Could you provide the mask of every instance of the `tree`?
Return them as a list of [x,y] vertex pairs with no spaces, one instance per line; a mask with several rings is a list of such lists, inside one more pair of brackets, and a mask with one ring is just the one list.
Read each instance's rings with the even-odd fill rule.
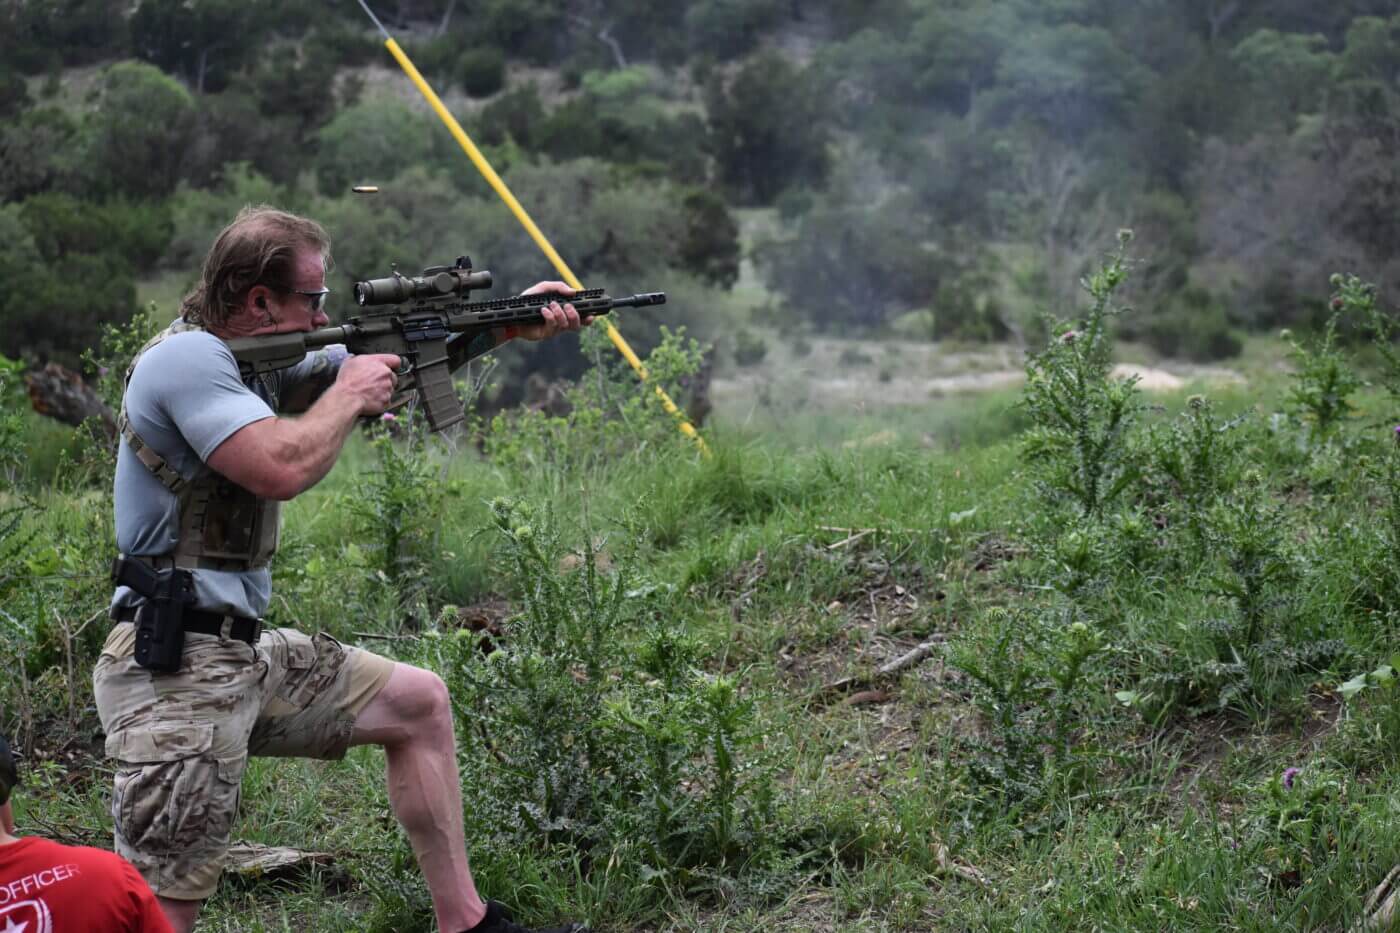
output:
[[234,163],[249,163],[260,173],[280,183],[291,183],[307,167],[308,155],[314,149],[311,143],[295,144],[305,137],[297,117],[289,114],[264,114],[255,94],[240,80],[221,93],[205,95],[201,101],[197,130],[183,174],[190,185],[201,188],[215,186],[226,165]]
[[713,54],[721,58],[734,58],[751,50],[764,31],[772,27],[780,20],[784,5],[783,0],[701,0],[688,6],[684,16],[684,29],[692,51]]
[[192,275],[198,263],[202,261],[218,232],[232,220],[240,208],[249,204],[272,204],[296,211],[306,210],[305,202],[260,174],[246,163],[232,162],[224,165],[218,173],[214,184],[205,188],[193,188],[183,183],[168,201],[172,235],[162,258],[163,267]]
[[0,11],[0,33],[13,36],[13,45],[7,48],[4,40],[0,38],[0,58],[23,71],[34,73],[55,65],[83,65],[126,54],[127,45],[126,4],[115,0],[20,0],[6,4],[8,15]]
[[[912,29],[912,47],[917,50],[913,87],[934,95],[939,104],[960,115],[971,113],[979,93],[995,85],[1001,72],[1001,64],[1023,24],[1011,6],[991,0],[979,1],[962,7],[941,3],[928,4],[928,11],[916,21]],[[882,87],[898,86],[887,81]]]
[[1008,52],[1000,59],[993,111],[1008,120],[1020,120],[1033,123],[1055,140],[1084,142],[1094,132],[1123,127],[1146,79],[1139,66],[1117,44],[1113,36],[1104,29],[1071,24],[1018,32]]
[[[625,69],[587,72],[582,79],[581,93],[571,98],[527,129],[526,135],[514,138],[555,159],[600,158],[630,165],[649,175],[667,175],[682,183],[698,183],[705,180],[707,165],[699,140],[704,137],[704,126],[697,114],[690,112],[672,113],[662,94],[665,89],[655,69],[641,65]],[[521,123],[529,110],[512,118],[513,125]]]
[[71,367],[79,366],[82,350],[97,344],[103,324],[128,320],[135,307],[135,290],[129,270],[119,260],[105,253],[77,253],[67,256],[60,271],[45,261],[16,206],[0,207],[0,282],[28,284],[25,288],[0,289],[0,355],[59,361]]
[[239,67],[248,51],[259,41],[273,10],[262,0],[141,0],[130,18],[132,42],[140,56],[165,70],[182,74],[198,92],[221,89],[231,73]]
[[165,196],[175,188],[194,137],[196,122],[194,103],[188,91],[176,81],[147,63],[128,61],[109,66],[103,77],[99,106],[87,116],[87,128],[91,135],[89,157],[95,191],[100,195],[123,194],[139,198]]
[[557,58],[568,32],[562,5],[551,0],[485,0],[474,8],[473,37],[484,37],[485,41],[505,51],[508,55],[524,57],[539,64],[549,64]]
[[1027,137],[1017,160],[1019,187],[1016,195],[1024,234],[1039,247],[1045,281],[1045,303],[1057,313],[1064,313],[1077,299],[1080,279],[1087,266],[1099,257],[1112,241],[1113,231],[1122,224],[1110,204],[1109,186],[1105,183],[1105,166],[1096,160],[1093,152],[1050,137]]
[[500,91],[504,85],[506,60],[503,52],[495,47],[488,46],[464,49],[456,61],[456,78],[465,92],[472,97],[488,97]]
[[151,270],[163,254],[172,234],[170,215],[163,203],[133,202],[118,198],[94,204],[60,192],[46,192],[27,199],[20,206],[21,216],[48,268],[63,270],[76,255],[108,255],[121,260],[121,264],[143,272]]
[[716,75],[706,89],[706,102],[711,131],[711,143],[722,183],[743,204],[769,204],[784,189],[793,185],[821,186],[830,168],[830,139],[823,96],[813,75],[769,51],[744,64],[729,82]]
[[18,115],[31,104],[27,89],[27,85],[22,75],[7,64],[0,63],[0,118],[10,119]]
[[372,98],[357,103],[342,110],[317,132],[316,176],[322,193],[343,192],[352,185],[364,181],[384,181],[392,178],[411,166],[442,164],[446,153],[445,134],[429,115],[400,101],[384,98]]
[[712,192],[701,188],[687,195],[683,202],[686,220],[685,237],[680,246],[679,259],[683,267],[700,279],[725,289],[731,288],[738,279],[740,260],[739,228],[724,201]]
[[950,264],[951,256],[926,232],[928,220],[908,198],[893,193],[883,201],[862,203],[825,197],[818,199],[790,233],[763,242],[755,255],[770,286],[784,295],[789,304],[820,327],[841,331],[879,326],[893,313],[930,307]]
[[58,190],[76,193],[83,189],[86,144],[79,124],[59,108],[38,107],[25,112],[14,123],[0,124],[0,201],[20,200],[32,194],[48,190]]
[[1328,51],[1326,37],[1319,35],[1302,35],[1294,33],[1280,33],[1270,29],[1259,29],[1235,46],[1231,56],[1250,86],[1255,105],[1253,109],[1256,119],[1278,122],[1291,130],[1299,117],[1316,111],[1321,104],[1334,63],[1334,56]]

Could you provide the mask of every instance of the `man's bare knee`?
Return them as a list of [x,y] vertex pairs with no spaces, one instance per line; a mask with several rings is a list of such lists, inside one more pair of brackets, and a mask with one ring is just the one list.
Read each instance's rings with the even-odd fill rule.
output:
[[413,676],[397,699],[396,704],[399,713],[406,721],[420,723],[441,721],[450,717],[451,711],[450,695],[444,681],[436,673],[418,668],[410,667]]
[[443,680],[433,672],[400,663],[395,668],[387,684],[356,720],[354,744],[374,743],[389,746],[424,737],[439,737],[444,730],[450,735],[452,718],[450,694]]

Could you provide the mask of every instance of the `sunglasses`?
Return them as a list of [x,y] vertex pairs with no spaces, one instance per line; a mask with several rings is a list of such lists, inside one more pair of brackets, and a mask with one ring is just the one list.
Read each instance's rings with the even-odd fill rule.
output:
[[290,290],[294,293],[308,297],[310,309],[313,313],[317,313],[321,311],[331,290],[327,287],[314,291]]

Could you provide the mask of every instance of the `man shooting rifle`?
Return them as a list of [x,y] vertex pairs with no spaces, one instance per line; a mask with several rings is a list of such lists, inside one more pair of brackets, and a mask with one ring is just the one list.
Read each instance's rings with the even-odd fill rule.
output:
[[[138,867],[176,931],[191,931],[202,901],[213,893],[221,873],[248,755],[341,758],[349,746],[371,744],[385,748],[390,803],[424,873],[441,931],[523,933],[500,905],[480,898],[468,866],[450,699],[443,681],[431,672],[291,629],[263,630],[260,619],[271,598],[268,564],[277,546],[279,505],[313,486],[329,472],[359,418],[382,413],[392,402],[408,352],[351,354],[335,346],[296,356],[291,365],[242,371],[230,345],[325,329],[329,238],[317,223],[273,208],[245,208],[219,235],[206,258],[199,284],[183,302],[181,319],[144,346],[128,370],[119,425],[122,435],[114,488],[119,585],[111,603],[114,626],[94,671],[94,689],[109,756],[116,760],[113,810],[117,851]],[[535,310],[535,323],[491,326],[447,340],[448,370],[514,337],[539,341],[590,323],[567,299],[573,291],[560,282],[541,282],[526,293],[556,296]]]

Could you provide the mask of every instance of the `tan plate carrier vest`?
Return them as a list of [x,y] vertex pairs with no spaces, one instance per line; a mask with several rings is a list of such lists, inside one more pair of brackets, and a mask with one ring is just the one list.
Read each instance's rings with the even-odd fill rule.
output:
[[[179,527],[177,543],[173,554],[137,558],[159,570],[172,566],[190,570],[246,571],[267,566],[278,546],[281,502],[262,499],[201,463],[196,477],[187,481],[141,438],[129,424],[125,404],[126,387],[142,354],[165,339],[179,332],[203,330],[200,326],[177,320],[141,348],[128,366],[123,381],[123,402],[116,426],[140,462],[165,488],[178,497]],[[276,385],[266,377],[260,377],[275,410],[277,406]]]

